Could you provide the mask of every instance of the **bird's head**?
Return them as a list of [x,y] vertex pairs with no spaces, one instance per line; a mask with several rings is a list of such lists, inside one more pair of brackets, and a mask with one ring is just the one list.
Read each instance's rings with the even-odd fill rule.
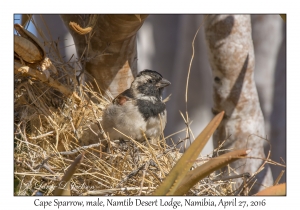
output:
[[171,84],[168,80],[164,79],[161,74],[155,71],[146,69],[140,72],[132,83],[131,88],[136,95],[141,97],[148,96],[157,98],[161,98],[162,92],[164,88],[165,87]]

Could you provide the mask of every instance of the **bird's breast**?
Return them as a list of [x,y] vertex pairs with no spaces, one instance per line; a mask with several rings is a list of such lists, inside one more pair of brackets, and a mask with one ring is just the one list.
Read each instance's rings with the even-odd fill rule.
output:
[[154,104],[152,101],[145,100],[141,100],[139,98],[136,102],[140,113],[141,113],[145,120],[147,120],[151,117],[157,117],[165,111],[166,107],[164,103],[160,101],[156,101]]

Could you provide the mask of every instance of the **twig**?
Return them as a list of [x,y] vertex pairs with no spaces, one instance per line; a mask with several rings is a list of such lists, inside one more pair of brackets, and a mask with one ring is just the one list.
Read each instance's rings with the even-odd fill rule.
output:
[[61,181],[61,177],[52,177],[54,178],[50,177],[45,177],[47,176],[41,178],[44,180],[53,181]]
[[97,125],[99,129],[99,130],[105,139],[109,138],[107,136],[103,130],[102,126],[100,122],[101,121],[97,119],[96,111],[95,111],[93,107],[92,110],[94,112],[92,112],[94,116],[96,121],[97,121]]
[[50,131],[50,132],[43,134],[40,135],[35,137],[29,137],[30,140],[35,140],[46,137],[47,136],[53,136],[51,135],[55,132],[54,131]]
[[122,180],[120,182],[117,186],[118,187],[122,186],[120,185],[127,182],[131,177],[136,176],[139,171],[143,169],[144,169],[144,168],[146,164],[145,162],[144,164],[140,166],[140,167],[133,171],[129,174]]
[[232,179],[242,178],[243,177],[249,178],[252,176],[247,172],[242,174],[236,175],[225,176],[220,178],[212,179],[212,181],[224,181]]
[[38,169],[43,168],[50,172],[51,174],[55,174],[55,172],[53,172],[50,168],[48,164],[48,162],[51,157],[52,156],[48,157],[44,160],[43,159],[42,163],[34,167],[34,169]]
[[[97,144],[93,144],[89,145],[76,148],[73,150],[69,151],[59,152],[60,155],[70,155],[80,152],[81,150],[85,150],[87,149],[101,146],[101,143],[95,143]],[[54,153],[53,155],[55,155]]]
[[145,166],[142,171],[143,171],[141,184],[140,185],[140,190],[138,194],[139,195],[141,195],[143,188],[142,190],[143,186],[145,175],[149,165],[149,163],[148,161],[145,165]]
[[145,190],[149,189],[153,190],[157,188],[155,187],[141,187],[143,188],[139,187],[126,187],[124,188],[116,188],[108,189],[93,191],[88,191],[82,194],[83,195],[105,195],[111,193],[113,193],[119,191],[126,191],[141,190]]
[[[206,18],[206,15],[205,17],[201,24],[197,30],[194,36],[192,43],[192,56],[189,65],[188,73],[187,77],[186,86],[185,98],[186,110],[186,118],[185,123],[187,127],[187,134],[189,138],[189,142],[191,145],[190,134],[189,120],[187,108],[188,106],[188,88],[190,75],[192,63],[194,58],[195,51],[194,46],[195,40],[200,29],[203,25]],[[186,148],[186,143],[184,149],[185,150]]]
[[[20,166],[26,169],[26,168],[32,171],[33,172],[38,172],[32,168],[29,164],[24,161],[23,162],[16,160],[14,160],[15,163],[20,164]],[[25,163],[25,167],[24,165]]]
[[176,148],[177,150],[177,146],[181,143],[188,139],[187,137],[177,142],[177,144],[170,148],[165,150],[162,154],[157,155],[157,158],[159,158],[171,151],[175,150]]
[[286,170],[282,170],[274,182],[273,186],[274,184],[274,186],[278,184],[285,171]]

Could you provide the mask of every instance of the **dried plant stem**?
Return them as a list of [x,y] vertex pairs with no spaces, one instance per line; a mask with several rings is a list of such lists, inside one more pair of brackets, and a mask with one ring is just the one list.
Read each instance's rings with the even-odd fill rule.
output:
[[286,170],[282,170],[274,182],[273,186],[274,184],[274,186],[278,184],[285,171]]
[[93,196],[98,195],[104,195],[113,193],[117,191],[129,191],[142,190],[146,190],[150,189],[154,190],[156,188],[154,187],[141,187],[143,188],[139,187],[126,187],[122,188],[116,188],[101,190],[93,191],[89,191],[85,193],[81,194],[84,195],[91,195],[89,196],[95,195]]
[[[205,17],[202,22],[202,23],[197,30],[194,36],[192,43],[192,54],[191,59],[189,65],[187,78],[186,85],[185,97],[186,111],[186,116],[185,123],[187,127],[187,136],[185,136],[189,138],[189,142],[191,145],[190,134],[189,120],[187,108],[188,106],[187,101],[188,103],[188,88],[190,75],[192,63],[194,58],[195,51],[194,46],[195,40],[197,36],[199,31],[204,24],[204,22],[206,18],[206,15]],[[184,150],[186,149],[186,145],[185,143]]]
[[68,97],[73,96],[76,102],[80,103],[81,101],[81,100],[77,94],[65,86],[61,83],[57,81],[51,77],[47,78],[47,77],[44,73],[32,68],[23,65],[18,62],[15,61],[14,64],[14,73],[17,74],[22,73],[40,80],[41,81],[58,90],[62,93]]
[[81,150],[85,150],[87,149],[101,146],[101,143],[96,143],[98,144],[93,144],[86,146],[79,147],[74,149],[74,150],[62,152],[59,152],[59,154],[64,155],[70,155],[75,154],[81,151]]
[[143,188],[144,181],[146,172],[148,168],[149,164],[149,163],[148,161],[145,165],[145,166],[142,171],[142,180],[140,185],[140,189],[138,195],[141,195]]

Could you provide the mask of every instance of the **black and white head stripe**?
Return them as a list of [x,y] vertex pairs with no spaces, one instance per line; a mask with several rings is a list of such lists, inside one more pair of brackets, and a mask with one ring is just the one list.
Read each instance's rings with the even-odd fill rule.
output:
[[144,74],[149,74],[152,75],[150,74],[155,75],[159,75],[162,79],[163,76],[159,73],[155,71],[147,69],[146,69],[142,71],[136,76],[138,77]]

